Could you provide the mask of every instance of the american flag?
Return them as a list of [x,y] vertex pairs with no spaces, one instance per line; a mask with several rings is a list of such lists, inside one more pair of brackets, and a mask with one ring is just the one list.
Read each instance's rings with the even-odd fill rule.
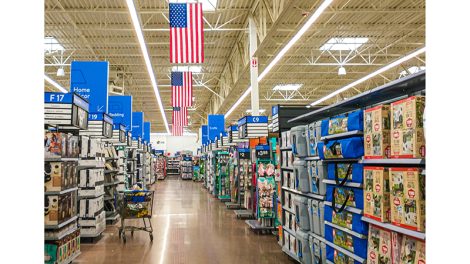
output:
[[171,75],[172,99],[172,107],[188,107],[192,106],[192,72],[172,72]]
[[182,136],[183,134],[183,128],[182,126],[178,126],[173,124],[172,127],[172,135],[175,136]]
[[187,126],[188,124],[188,120],[187,115],[188,117],[188,112],[187,108],[183,107],[173,107],[173,118],[172,122],[174,125],[183,126]]
[[202,3],[169,3],[170,37],[170,63],[203,63],[204,59],[204,46],[203,23],[203,18]]

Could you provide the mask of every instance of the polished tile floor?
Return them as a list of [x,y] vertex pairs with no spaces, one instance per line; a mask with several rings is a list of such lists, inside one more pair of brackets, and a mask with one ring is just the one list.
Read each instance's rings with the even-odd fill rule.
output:
[[150,263],[154,264],[215,263],[239,264],[252,263],[293,263],[282,251],[273,235],[258,235],[252,232],[243,220],[238,220],[232,210],[227,210],[224,204],[210,195],[199,183],[177,179],[168,178],[163,181],[159,181],[154,188],[156,192],[152,223],[154,230],[154,242],[150,242],[148,233],[140,232],[135,232],[133,237],[127,234],[127,243],[125,244],[118,238],[118,229],[119,223],[113,226],[108,226],[101,239],[93,244],[82,243],[81,248],[82,253],[74,263]]

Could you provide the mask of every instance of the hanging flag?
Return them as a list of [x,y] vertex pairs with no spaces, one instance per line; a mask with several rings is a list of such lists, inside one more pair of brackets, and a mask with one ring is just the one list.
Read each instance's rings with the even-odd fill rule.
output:
[[188,107],[192,106],[192,72],[172,72],[171,75],[172,99],[172,107]]
[[183,127],[181,126],[177,126],[173,124],[172,127],[172,135],[175,136],[182,136],[183,134]]
[[170,37],[170,63],[203,63],[204,59],[204,50],[203,19],[202,3],[169,3]]
[[172,123],[175,125],[182,126],[186,126],[188,125],[188,121],[187,114],[188,113],[187,108],[183,107],[174,107],[173,110],[173,116]]

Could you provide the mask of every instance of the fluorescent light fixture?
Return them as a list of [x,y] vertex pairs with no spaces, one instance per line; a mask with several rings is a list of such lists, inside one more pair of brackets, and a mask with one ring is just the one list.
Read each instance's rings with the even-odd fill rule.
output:
[[139,19],[136,10],[133,0],[126,0],[126,1],[132,21],[140,46],[142,53],[151,82],[160,110],[167,132],[170,133],[170,129],[169,128],[167,119],[164,110],[161,98],[159,92],[156,79],[151,63],[141,28]]
[[[264,109],[259,109],[259,112],[260,114],[266,112],[266,110]],[[252,109],[249,109],[245,111],[248,113],[252,113]]]
[[[278,62],[287,52],[303,35],[311,26],[318,18],[323,12],[334,0],[324,0],[323,2],[317,9],[308,19],[305,23],[300,29],[293,37],[267,66],[263,71],[258,77],[258,82],[260,82]],[[224,116],[226,119],[250,93],[252,89],[251,85],[227,112]]]
[[343,66],[340,66],[339,70],[338,68],[338,75],[346,75],[346,70]]
[[273,89],[275,91],[295,91],[299,89],[303,84],[278,84],[280,85],[276,85]]
[[44,51],[47,52],[63,51],[65,50],[63,46],[59,43],[55,37],[50,37],[50,36],[44,38]]
[[426,67],[424,66],[419,66],[421,67],[415,66],[413,66],[411,67],[406,70],[400,72],[400,78],[406,76],[410,74],[412,74],[425,70]]
[[324,97],[310,104],[312,106],[316,105],[337,95],[357,85],[390,69],[397,66],[402,63],[419,55],[425,52],[425,47],[418,49],[407,55],[385,66],[363,77],[347,85],[342,88],[335,91],[335,92],[331,93]]
[[55,81],[48,76],[46,75],[44,75],[44,79],[50,84],[63,93],[68,93],[68,91],[63,87]]
[[202,7],[203,11],[215,11],[215,10],[217,6],[218,0],[199,0],[200,3],[202,3]]
[[178,71],[181,72],[187,72],[189,71],[193,73],[201,73],[202,71],[202,66],[173,66],[172,68],[172,72]]
[[364,37],[360,37],[346,38],[334,37],[336,38],[332,38],[325,43],[321,48],[320,46],[320,50],[328,50],[345,51],[356,50],[361,46],[368,41],[368,38]]

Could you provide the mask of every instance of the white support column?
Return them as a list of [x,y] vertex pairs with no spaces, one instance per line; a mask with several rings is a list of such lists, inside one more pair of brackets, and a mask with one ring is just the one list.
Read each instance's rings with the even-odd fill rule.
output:
[[252,89],[251,94],[251,107],[253,116],[259,116],[259,100],[258,77],[258,58],[253,56],[257,49],[257,37],[256,26],[254,20],[251,15],[249,18],[249,36],[250,62],[250,69],[251,85]]

